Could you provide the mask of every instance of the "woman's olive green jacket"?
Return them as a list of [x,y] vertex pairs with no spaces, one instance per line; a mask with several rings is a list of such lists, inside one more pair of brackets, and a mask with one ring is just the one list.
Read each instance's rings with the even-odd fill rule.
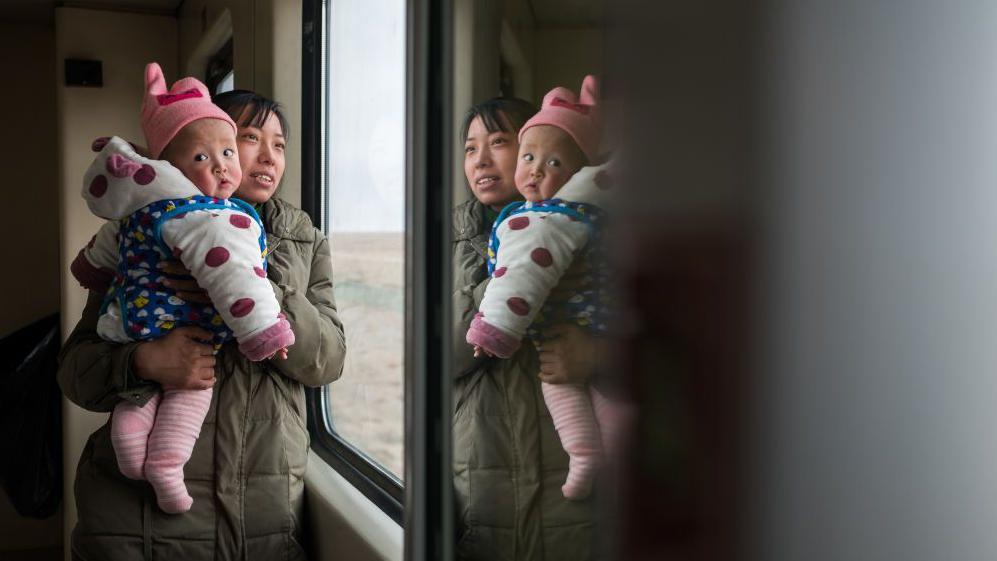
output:
[[456,355],[453,423],[454,479],[458,524],[458,559],[472,561],[584,561],[596,558],[594,501],[571,502],[563,498],[560,489],[566,475],[568,458],[561,445],[540,391],[538,358],[532,345],[526,344],[511,358],[475,360],[464,337],[487,285],[486,251],[490,225],[486,223],[484,206],[475,199],[456,207],[453,214],[454,306],[453,347]]
[[[345,337],[335,306],[329,243],[304,212],[275,198],[263,205],[260,213],[268,234],[268,277],[297,338],[285,361],[248,362],[231,342],[219,352],[212,402],[190,460],[185,467],[185,482],[195,502],[190,512],[173,516],[159,511],[151,488],[146,482],[129,480],[119,473],[109,437],[109,422],[92,434],[80,458],[74,486],[79,519],[72,536],[72,559],[98,561],[169,559],[200,560],[305,560],[302,544],[303,486],[309,443],[306,420],[304,387],[326,385],[341,376],[345,354]],[[63,392],[74,403],[90,411],[110,412],[121,398],[143,405],[159,386],[136,378],[129,365],[137,344],[118,345],[102,341],[94,331],[101,298],[91,295],[84,314],[62,350],[59,379]]]

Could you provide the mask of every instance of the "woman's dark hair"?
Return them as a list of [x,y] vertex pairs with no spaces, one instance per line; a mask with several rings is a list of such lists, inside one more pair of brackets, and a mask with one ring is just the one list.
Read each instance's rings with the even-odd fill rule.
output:
[[249,126],[261,128],[272,114],[276,115],[285,141],[289,138],[289,126],[282,107],[275,101],[248,90],[232,90],[212,96],[213,103],[224,111],[235,120],[241,119],[241,123],[237,121],[238,126]]
[[532,104],[519,98],[493,98],[472,106],[465,116],[461,131],[461,143],[466,141],[470,125],[475,118],[480,117],[486,129],[490,133],[499,132],[518,132],[526,122],[537,112],[537,108]]

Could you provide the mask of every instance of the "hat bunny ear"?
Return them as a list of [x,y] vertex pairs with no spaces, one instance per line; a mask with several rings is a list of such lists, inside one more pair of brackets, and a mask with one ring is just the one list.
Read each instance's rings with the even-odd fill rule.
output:
[[579,103],[583,105],[598,105],[599,92],[597,79],[592,75],[587,75],[583,80],[579,99]]
[[145,77],[145,81],[147,93],[154,96],[162,94],[167,92],[165,81],[162,70],[159,64],[154,61],[146,65]]
[[556,105],[555,100],[561,100],[562,102],[566,102],[570,104],[574,104],[577,98],[574,92],[564,87],[556,87],[546,94],[542,103],[542,107],[547,107],[552,105]]

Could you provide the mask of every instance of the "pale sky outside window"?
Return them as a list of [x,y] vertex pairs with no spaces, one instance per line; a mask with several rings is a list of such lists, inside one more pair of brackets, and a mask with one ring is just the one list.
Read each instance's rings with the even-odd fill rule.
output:
[[329,109],[330,129],[329,140],[330,159],[329,176],[332,188],[330,204],[330,229],[337,232],[401,232],[404,228],[405,70],[405,2],[401,0],[363,0],[331,2]]

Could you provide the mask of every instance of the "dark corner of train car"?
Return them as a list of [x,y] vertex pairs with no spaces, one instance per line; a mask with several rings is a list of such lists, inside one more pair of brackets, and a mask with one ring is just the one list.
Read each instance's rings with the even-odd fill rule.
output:
[[3,210],[0,228],[5,266],[0,333],[0,559],[15,561],[163,560],[540,561],[993,559],[997,448],[987,430],[997,398],[993,282],[997,275],[997,158],[983,147],[995,142],[997,6],[990,3],[669,2],[582,0],[11,0],[0,3]]

